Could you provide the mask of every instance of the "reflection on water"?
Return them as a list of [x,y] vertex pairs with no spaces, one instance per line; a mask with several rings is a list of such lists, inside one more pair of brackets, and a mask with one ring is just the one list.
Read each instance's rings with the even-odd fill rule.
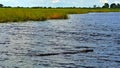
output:
[[[16,23],[12,23],[6,24],[4,23],[0,24],[0,68],[120,68],[120,21],[119,23],[120,17],[120,13],[89,13],[91,14],[71,15],[70,14],[70,19],[66,20],[50,20],[42,22],[36,22]],[[92,49],[95,51],[93,52],[86,53],[68,54],[63,54],[47,56],[34,56],[34,54],[53,53],[57,53],[81,50],[83,50],[84,49]]]

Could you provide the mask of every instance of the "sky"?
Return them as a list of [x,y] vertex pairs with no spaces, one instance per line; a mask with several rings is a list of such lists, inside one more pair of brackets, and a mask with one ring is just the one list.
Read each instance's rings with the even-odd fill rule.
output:
[[101,6],[105,3],[110,3],[108,4],[115,3],[120,3],[120,0],[0,0],[0,4],[2,4],[6,6],[14,6],[12,7],[16,6],[29,7],[38,6],[45,7],[43,6],[50,7],[48,6],[53,7],[92,7],[94,5]]

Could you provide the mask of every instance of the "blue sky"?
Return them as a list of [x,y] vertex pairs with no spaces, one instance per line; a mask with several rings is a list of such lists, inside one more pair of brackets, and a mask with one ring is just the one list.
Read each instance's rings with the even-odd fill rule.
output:
[[74,7],[72,6],[81,7],[88,7],[88,6],[92,7],[93,5],[97,5],[102,6],[104,2],[105,4],[106,2],[111,3],[120,3],[120,0],[0,0],[0,3],[5,5],[6,6],[22,6],[26,7],[37,6],[45,6],[49,7],[47,6],[56,7]]

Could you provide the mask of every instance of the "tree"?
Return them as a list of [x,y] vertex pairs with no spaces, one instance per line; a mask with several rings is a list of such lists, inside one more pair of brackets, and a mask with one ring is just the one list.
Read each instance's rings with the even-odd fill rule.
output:
[[95,5],[93,5],[93,8],[97,8],[97,6]]
[[48,7],[50,9],[53,7]]
[[118,2],[117,7],[118,8],[120,8],[120,4]]
[[102,8],[109,8],[109,4],[107,3],[105,3]]
[[117,8],[117,5],[114,3],[113,2],[110,6],[110,8]]
[[0,7],[3,7],[3,4],[0,4]]

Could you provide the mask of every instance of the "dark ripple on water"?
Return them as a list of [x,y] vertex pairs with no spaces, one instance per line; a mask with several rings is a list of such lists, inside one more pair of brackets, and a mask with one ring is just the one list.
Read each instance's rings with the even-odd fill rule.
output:
[[[42,22],[36,22],[16,23],[10,23],[6,24],[4,23],[0,24],[0,68],[120,68],[120,27],[119,21],[120,19],[120,13],[89,13],[91,14],[74,15],[70,15],[70,19],[66,20],[50,20]],[[87,52],[83,50],[92,50],[94,51]]]

